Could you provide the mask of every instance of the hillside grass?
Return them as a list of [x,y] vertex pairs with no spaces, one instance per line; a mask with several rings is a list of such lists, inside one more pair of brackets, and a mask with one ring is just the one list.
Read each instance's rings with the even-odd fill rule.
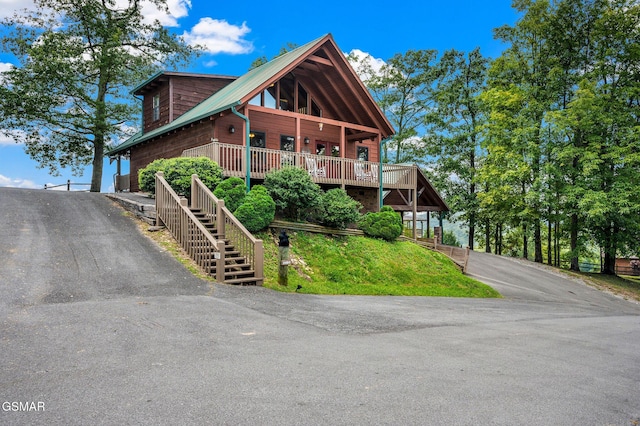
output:
[[284,286],[278,283],[278,235],[269,231],[256,235],[263,240],[265,251],[265,279],[264,286],[278,291],[317,294],[424,296],[459,297],[476,297],[480,298],[501,297],[499,293],[487,285],[462,274],[457,266],[444,255],[431,251],[407,241],[386,242],[378,239],[351,236],[339,237],[301,232],[290,233],[290,254],[291,264],[288,268],[288,285]]
[[586,283],[602,291],[614,294],[625,299],[640,302],[640,277],[604,275],[597,273],[587,273],[583,272],[579,273],[570,271],[566,271],[568,274],[582,278]]

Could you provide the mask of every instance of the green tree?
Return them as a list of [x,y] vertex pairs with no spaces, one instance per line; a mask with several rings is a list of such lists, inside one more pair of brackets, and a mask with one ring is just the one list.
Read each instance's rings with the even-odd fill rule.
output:
[[[3,51],[13,54],[21,64],[4,73],[4,83],[0,91],[0,127],[19,142],[24,143],[26,151],[40,166],[48,168],[52,174],[57,174],[59,168],[70,167],[77,176],[85,165],[92,164],[91,191],[100,192],[105,148],[125,137],[138,114],[139,106],[130,102],[127,87],[133,82],[140,81],[157,71],[164,65],[176,65],[187,63],[200,48],[187,46],[182,39],[171,34],[157,21],[150,24],[144,22],[141,2],[130,0],[124,8],[113,1],[85,0],[74,1],[58,0],[34,0],[36,9],[2,20],[5,35],[1,40]],[[166,0],[152,0],[153,5],[168,12]]]
[[396,163],[414,162],[425,157],[425,144],[419,134],[425,122],[425,117],[433,106],[433,98],[432,94],[433,86],[439,75],[439,69],[436,64],[437,50],[411,50],[403,54],[396,54],[383,65],[379,73],[375,73],[369,69],[370,75],[366,83],[376,101],[388,118],[396,131],[393,139],[385,144],[382,153],[384,162]]
[[460,214],[461,219],[469,226],[468,247],[474,247],[474,238],[479,206],[477,201],[476,176],[479,156],[481,155],[482,129],[485,123],[485,117],[478,97],[485,90],[488,59],[482,56],[478,48],[466,54],[455,50],[450,50],[444,53],[439,62],[442,74],[435,87],[433,95],[436,102],[435,114],[429,115],[432,132],[427,138],[427,152],[434,160],[429,167],[433,182],[445,195],[452,212]]
[[[522,235],[523,256],[528,258],[528,246],[529,228],[533,228],[534,248],[534,261],[542,262],[542,244],[541,221],[544,209],[541,203],[543,187],[543,157],[546,141],[544,137],[545,113],[549,111],[556,98],[556,94],[549,82],[555,59],[550,54],[553,42],[550,38],[549,24],[554,11],[548,0],[517,0],[512,4],[524,16],[513,26],[504,26],[495,30],[496,37],[510,45],[493,64],[489,80],[490,88],[496,90],[495,94],[502,92],[508,100],[512,94],[520,97],[520,109],[512,117],[504,117],[505,121],[511,121],[509,127],[511,131],[507,138],[503,137],[494,140],[494,143],[506,143],[523,158],[520,164],[521,180],[516,183],[519,187],[524,204],[518,215],[519,223],[523,230]],[[496,95],[489,107],[498,110],[506,107]],[[491,120],[489,126],[494,124]]]
[[640,174],[640,146],[639,139],[640,111],[640,71],[637,66],[640,59],[640,5],[633,1],[620,0],[595,2],[586,11],[592,22],[589,34],[589,49],[586,64],[579,72],[579,82],[573,98],[564,109],[549,117],[565,136],[557,150],[567,176],[572,184],[567,193],[574,205],[572,216],[581,219],[580,226],[571,227],[573,241],[575,232],[582,231],[593,239],[601,248],[604,253],[603,273],[614,274],[616,253],[637,249],[640,224],[640,197],[637,190],[637,178]]

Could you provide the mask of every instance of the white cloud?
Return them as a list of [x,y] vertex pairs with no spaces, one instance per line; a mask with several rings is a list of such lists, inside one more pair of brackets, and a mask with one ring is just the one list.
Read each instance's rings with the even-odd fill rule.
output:
[[204,63],[203,66],[207,68],[211,68],[217,66],[218,64],[219,63],[214,60],[211,60]]
[[375,58],[370,54],[354,48],[349,54],[346,54],[347,58],[351,57],[355,57],[356,61],[350,60],[350,62],[354,69],[361,79],[365,82],[373,75],[379,75],[381,68],[387,64],[382,58]]
[[40,189],[43,187],[40,185],[38,185],[32,181],[25,179],[15,178],[11,178],[1,175],[0,176],[0,187],[11,187],[33,189]]
[[[177,20],[187,16],[191,6],[191,0],[167,0],[168,13],[159,9],[150,1],[141,1],[142,8],[141,10],[146,22],[150,23],[157,20],[164,26],[170,27],[174,27],[178,26]],[[8,17],[12,16],[15,12],[25,9],[33,10],[35,7],[32,0],[0,0],[0,18]],[[116,7],[124,9],[129,6],[131,0],[116,0]]]
[[5,145],[14,145],[18,142],[10,135],[5,133],[0,130],[0,146]]
[[10,63],[0,63],[0,73],[3,73],[10,70],[10,69],[14,67],[14,65]]
[[244,54],[251,53],[254,49],[252,42],[243,39],[251,30],[244,21],[241,26],[231,25],[225,20],[219,20],[206,17],[201,19],[191,30],[184,33],[183,36],[187,43],[193,45],[202,45],[208,53],[213,54],[225,53],[230,54]]
[[35,8],[32,0],[0,0],[0,18],[11,17],[16,11],[21,10],[26,8],[31,10]]
[[[191,8],[191,1],[187,0],[167,0],[168,13],[162,10],[159,10],[152,2],[146,1],[142,1],[142,14],[144,17],[146,22],[150,23],[157,20],[164,26],[171,27],[175,27],[179,26],[177,22],[178,19],[188,16],[189,9]],[[129,0],[118,0],[118,5],[122,4],[125,8],[129,5]]]

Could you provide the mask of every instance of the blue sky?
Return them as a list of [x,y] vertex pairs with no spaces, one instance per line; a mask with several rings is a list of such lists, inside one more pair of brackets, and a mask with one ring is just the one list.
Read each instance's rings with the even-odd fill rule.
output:
[[[509,0],[406,1],[397,3],[377,0],[365,1],[326,0],[322,2],[261,1],[235,2],[213,2],[198,0],[168,0],[170,15],[161,14],[149,6],[145,10],[145,17],[158,19],[177,34],[207,47],[207,53],[181,71],[230,75],[241,75],[247,71],[252,61],[261,56],[272,58],[287,43],[303,44],[330,32],[339,46],[346,54],[358,50],[382,61],[411,49],[434,49],[440,52],[453,48],[467,52],[479,46],[485,56],[497,58],[505,45],[493,39],[492,29],[506,24],[513,25],[518,17]],[[47,169],[37,169],[37,163],[30,159],[22,147],[10,139],[0,137],[0,186],[31,188],[43,188],[45,184],[61,184],[67,181],[90,183],[92,170],[88,167],[82,177],[73,176],[70,170],[62,170],[61,176],[50,176]],[[0,17],[10,16],[15,10],[29,7],[29,0],[0,0]],[[106,160],[103,175],[102,192],[112,192],[115,165]],[[7,54],[0,52],[0,72],[17,63]],[[122,173],[128,172],[127,164]],[[126,0],[116,1],[126,4]]]

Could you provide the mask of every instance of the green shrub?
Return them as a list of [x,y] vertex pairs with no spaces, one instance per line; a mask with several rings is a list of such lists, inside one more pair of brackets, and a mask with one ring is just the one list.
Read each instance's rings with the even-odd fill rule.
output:
[[138,172],[138,177],[140,189],[155,195],[155,173],[163,170],[165,179],[177,194],[190,197],[191,179],[192,174],[197,174],[201,181],[209,188],[215,188],[222,179],[222,169],[213,161],[206,157],[191,158],[189,157],[179,157],[168,159],[159,159],[154,161]]
[[266,188],[261,185],[255,185],[246,196],[242,204],[237,209],[234,214],[237,219],[251,232],[257,232],[267,227],[274,220],[276,206],[274,201],[269,194]]
[[231,177],[224,180],[214,189],[213,193],[216,197],[225,201],[225,206],[233,213],[242,203],[246,195],[246,188],[245,183],[241,178],[235,177]]
[[151,194],[155,194],[155,175],[158,171],[162,171],[166,170],[166,162],[169,160],[163,159],[157,159],[146,166],[145,168],[138,170],[138,179],[140,190]]
[[462,246],[460,242],[458,240],[455,234],[451,231],[444,231],[443,234],[442,240],[442,244],[447,245],[453,246],[460,247]]
[[277,212],[285,218],[297,221],[307,217],[308,214],[316,210],[321,206],[322,200],[322,191],[320,187],[313,182],[307,171],[301,168],[291,167],[285,167],[281,169],[270,171],[265,177],[264,183],[275,203]]
[[384,206],[380,212],[372,213],[367,213],[359,222],[359,228],[368,236],[377,238],[381,238],[388,241],[393,241],[402,234],[403,225],[401,216],[388,206]]
[[346,228],[348,224],[357,222],[360,217],[360,210],[362,206],[360,203],[350,197],[344,189],[338,188],[334,188],[325,192],[322,197],[322,208],[319,215],[319,219],[320,223],[326,226],[341,229]]

